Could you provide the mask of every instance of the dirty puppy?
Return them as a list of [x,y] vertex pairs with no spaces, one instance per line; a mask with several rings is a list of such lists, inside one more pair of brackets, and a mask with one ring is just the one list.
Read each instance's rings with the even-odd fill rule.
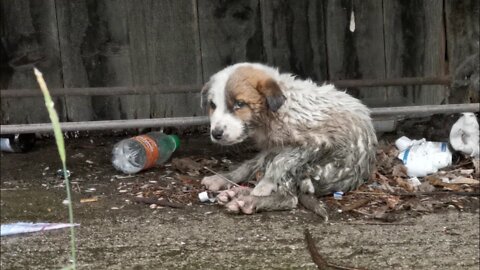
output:
[[[320,196],[339,191],[346,192],[355,189],[369,177],[374,165],[377,140],[370,116],[370,111],[360,101],[328,84],[320,86],[309,80],[301,80],[290,74],[284,74],[273,68],[261,64],[241,63],[226,68],[213,75],[202,90],[202,101],[209,111],[211,126],[210,133],[212,141],[224,145],[233,145],[251,137],[262,151],[255,157],[245,162],[235,170],[221,176],[215,175],[203,178],[202,183],[208,189],[214,191],[223,190],[217,198],[229,211],[249,214],[260,211],[293,209],[297,206],[299,199],[306,194],[310,196]],[[226,178],[236,183],[248,181],[255,177],[258,171],[264,175],[253,189],[235,186],[231,188]]]

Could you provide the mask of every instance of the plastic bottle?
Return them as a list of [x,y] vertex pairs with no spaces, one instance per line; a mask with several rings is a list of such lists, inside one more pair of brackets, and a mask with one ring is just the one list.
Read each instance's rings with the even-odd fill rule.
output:
[[435,173],[440,169],[448,166],[452,164],[452,154],[446,142],[431,142],[424,139],[420,140],[411,140],[404,136],[396,140],[395,144],[400,151],[397,157],[402,160],[402,161],[407,168],[407,174],[411,177],[423,177],[429,174]]
[[14,135],[2,135],[0,142],[1,147],[1,151],[10,152],[15,152],[17,153],[22,152],[26,152],[30,150],[34,147],[36,141],[36,137],[35,134],[16,134]]
[[112,154],[112,163],[115,168],[120,171],[127,174],[134,174],[142,170],[144,170],[165,162],[169,159],[171,155],[180,145],[179,138],[175,135],[167,135],[161,132],[151,132],[146,134],[123,140],[119,142],[113,147]]

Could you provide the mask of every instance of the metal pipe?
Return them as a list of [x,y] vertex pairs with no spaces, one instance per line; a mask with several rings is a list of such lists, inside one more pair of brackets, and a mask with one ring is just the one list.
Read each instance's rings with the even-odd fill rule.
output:
[[375,80],[366,79],[358,80],[343,80],[331,81],[330,83],[334,84],[336,87],[341,88],[367,87],[373,87],[396,86],[419,85],[450,85],[452,79],[448,76],[443,76],[439,77],[415,77],[399,78],[395,78]]
[[[110,87],[91,87],[69,88],[56,88],[50,89],[51,96],[99,96],[122,95],[157,94],[163,94],[195,92],[199,92],[202,87],[201,85],[174,85],[170,86],[164,85],[155,85],[151,86],[132,86]],[[449,85],[451,81],[449,76],[443,76],[441,77],[421,77],[399,78],[372,80],[368,79],[352,80],[341,80],[328,82],[340,88],[365,87],[403,86],[408,85]],[[0,98],[9,98],[32,97],[41,96],[39,89],[0,89]]]
[[406,115],[443,114],[453,113],[470,112],[476,112],[480,111],[480,103],[473,103],[471,104],[459,104],[437,105],[409,106],[399,107],[388,107],[372,108],[372,117],[387,116],[401,116]]
[[[125,129],[136,128],[162,127],[173,126],[195,126],[208,124],[209,120],[207,116],[201,116],[197,117],[189,117],[167,118],[145,119],[118,120],[104,121],[73,122],[65,122],[61,123],[62,131],[74,131],[97,130]],[[1,125],[0,134],[36,133],[37,132],[51,132],[53,131],[51,123],[38,123],[34,124]]]
[[[203,115],[198,117],[161,118],[153,119],[141,119],[121,120],[101,121],[79,122],[67,122],[61,123],[62,131],[68,131],[93,130],[124,129],[135,128],[159,127],[172,126],[187,126],[204,125],[209,123],[209,118]],[[480,111],[480,102],[473,104],[460,104],[438,105],[413,106],[397,107],[372,108],[372,117],[378,117],[393,116],[395,117],[407,115],[418,115],[443,113],[476,112]],[[1,125],[0,134],[34,133],[37,132],[52,132],[52,127],[50,123],[41,123],[37,124]]]

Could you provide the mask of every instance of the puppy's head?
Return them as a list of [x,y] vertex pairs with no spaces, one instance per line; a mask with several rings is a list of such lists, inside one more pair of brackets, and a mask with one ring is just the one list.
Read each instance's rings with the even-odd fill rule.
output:
[[208,108],[211,122],[211,126],[210,133],[212,141],[225,145],[235,144],[241,142],[254,133],[255,129],[262,125],[262,122],[267,121],[269,115],[278,111],[285,101],[285,97],[276,81],[267,71],[262,69],[263,66],[244,65],[228,67],[214,75],[202,90],[202,96],[203,104]]

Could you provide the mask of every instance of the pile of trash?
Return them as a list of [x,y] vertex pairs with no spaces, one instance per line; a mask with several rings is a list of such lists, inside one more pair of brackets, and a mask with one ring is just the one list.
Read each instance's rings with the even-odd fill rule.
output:
[[403,136],[392,142],[383,142],[377,152],[377,168],[371,177],[370,181],[355,191],[351,192],[340,198],[334,197],[326,199],[328,205],[342,213],[349,212],[384,221],[394,221],[398,219],[400,210],[408,210],[409,214],[435,211],[440,208],[455,208],[461,211],[472,201],[476,202],[477,208],[480,188],[479,173],[479,127],[477,119],[473,113],[464,113],[452,127],[450,133],[449,142],[432,142],[425,139],[413,140]]

